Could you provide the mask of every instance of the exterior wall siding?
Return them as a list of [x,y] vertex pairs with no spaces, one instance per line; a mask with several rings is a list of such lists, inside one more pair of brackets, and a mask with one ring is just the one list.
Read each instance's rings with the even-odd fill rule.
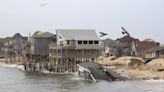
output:
[[33,38],[32,47],[31,49],[32,53],[32,54],[45,55],[49,53],[49,48],[48,44],[50,44],[51,40],[52,39],[44,38]]

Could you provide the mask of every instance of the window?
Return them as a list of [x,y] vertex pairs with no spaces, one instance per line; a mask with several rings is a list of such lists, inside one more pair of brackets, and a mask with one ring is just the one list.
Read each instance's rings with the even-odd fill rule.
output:
[[70,44],[70,40],[67,40],[67,44],[69,45]]
[[82,44],[82,41],[78,41],[78,44]]
[[83,41],[83,44],[88,44],[88,42],[87,41]]
[[58,49],[58,53],[61,53],[60,49],[59,51]]
[[89,41],[89,44],[93,44],[93,41]]
[[20,36],[18,34],[17,39],[20,39]]
[[99,42],[98,41],[94,41],[94,44],[99,44]]

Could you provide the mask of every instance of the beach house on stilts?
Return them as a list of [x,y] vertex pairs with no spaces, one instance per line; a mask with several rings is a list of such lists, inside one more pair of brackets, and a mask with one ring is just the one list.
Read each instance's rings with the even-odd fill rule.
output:
[[57,29],[56,32],[57,40],[55,45],[55,43],[51,43],[49,46],[49,58],[50,66],[52,71],[58,73],[72,72],[76,72],[77,70],[77,65],[78,63],[94,61],[96,62],[97,59],[99,55],[99,49],[101,42],[100,38],[97,35],[95,31],[96,30],[86,29]]

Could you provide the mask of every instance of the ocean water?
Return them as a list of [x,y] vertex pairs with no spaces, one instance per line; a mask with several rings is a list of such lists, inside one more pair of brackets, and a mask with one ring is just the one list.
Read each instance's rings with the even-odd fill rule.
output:
[[70,74],[55,75],[49,74],[44,74],[36,72],[27,72],[20,70],[13,65],[2,65],[1,63],[0,68],[0,92],[164,92],[164,81],[162,80],[134,80],[122,81],[110,82],[102,80],[98,80],[97,82],[88,81],[81,78],[78,78],[76,75]]

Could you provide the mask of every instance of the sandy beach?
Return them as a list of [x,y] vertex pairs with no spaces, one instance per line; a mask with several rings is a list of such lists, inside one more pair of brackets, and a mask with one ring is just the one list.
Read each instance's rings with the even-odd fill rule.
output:
[[[164,64],[164,59],[156,59],[151,62],[147,63],[149,64],[144,64],[144,62],[142,58],[136,57],[129,57],[125,56],[127,57],[122,57],[115,59],[117,58],[113,57],[104,58],[103,61],[101,60],[97,63],[105,65],[107,69],[107,70],[111,70],[121,75],[124,75],[124,77],[127,77],[131,79],[140,79],[138,80],[142,79],[145,80],[149,79],[147,80],[154,79],[164,79],[164,71],[159,71],[159,69],[163,69],[164,67],[163,62]],[[132,59],[136,59],[135,61],[132,61]],[[133,62],[133,65],[129,65],[132,63]],[[110,60],[114,58],[115,58],[114,60]]]

